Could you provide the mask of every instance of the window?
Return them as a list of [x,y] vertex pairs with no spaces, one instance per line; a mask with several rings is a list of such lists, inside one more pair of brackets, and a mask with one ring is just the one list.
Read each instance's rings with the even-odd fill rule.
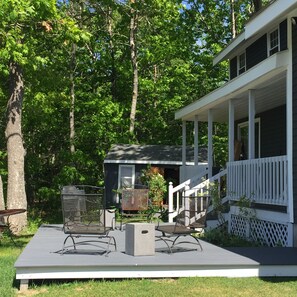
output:
[[275,53],[279,51],[279,30],[277,29],[269,33],[269,55],[273,55]]
[[119,165],[119,176],[118,183],[119,189],[124,188],[132,188],[134,187],[135,171],[135,166],[133,165]]
[[[244,159],[242,160],[248,159],[248,122],[245,122],[238,124],[238,140],[239,140],[241,144],[240,159]],[[260,118],[256,118],[255,121],[255,158],[260,158]]]
[[238,58],[238,74],[241,74],[245,72],[246,70],[246,55],[247,54],[243,53],[239,55]]

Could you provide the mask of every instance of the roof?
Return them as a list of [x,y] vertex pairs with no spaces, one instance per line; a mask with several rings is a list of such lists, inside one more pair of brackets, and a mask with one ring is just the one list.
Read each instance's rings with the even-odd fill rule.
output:
[[[158,145],[139,145],[121,144],[117,144],[112,146],[105,159],[103,163],[115,163],[138,164],[149,164],[172,165],[182,165],[182,146]],[[198,157],[199,163],[207,163],[207,149],[204,147],[200,147],[199,150]],[[187,163],[194,163],[194,147],[189,146],[187,149]]]

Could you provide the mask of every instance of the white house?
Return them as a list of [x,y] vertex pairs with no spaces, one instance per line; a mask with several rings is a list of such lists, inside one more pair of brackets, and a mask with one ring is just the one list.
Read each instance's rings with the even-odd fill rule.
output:
[[[183,148],[187,146],[186,135],[186,121],[194,122],[195,135],[194,139],[195,155],[197,161],[199,148],[198,137],[198,127],[200,122],[208,122],[208,179],[220,181],[223,176],[226,181],[226,189],[224,199],[232,205],[242,197],[250,198],[255,210],[255,217],[246,218],[238,215],[238,207],[231,207],[227,217],[230,232],[258,240],[270,246],[297,246],[297,61],[297,0],[276,0],[250,19],[246,25],[243,32],[239,35],[223,50],[213,59],[214,66],[224,60],[229,60],[230,79],[226,84],[193,103],[175,112],[175,118],[183,122]],[[229,159],[224,170],[217,176],[212,177],[213,152],[212,137],[214,122],[228,123],[229,131]],[[170,188],[171,211],[174,207],[177,191],[185,190],[194,192],[196,188],[200,190],[206,184],[191,186],[183,183],[178,189]],[[183,165],[187,161],[183,153]],[[240,153],[236,152],[239,147]]]

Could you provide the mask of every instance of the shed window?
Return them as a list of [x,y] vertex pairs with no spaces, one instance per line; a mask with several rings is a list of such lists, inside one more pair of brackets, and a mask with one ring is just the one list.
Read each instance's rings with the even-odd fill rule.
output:
[[279,51],[279,30],[277,29],[273,31],[269,34],[269,55],[273,55],[275,53]]
[[120,190],[122,188],[132,188],[134,187],[135,173],[135,166],[133,165],[120,165],[119,168],[119,182],[118,182]]

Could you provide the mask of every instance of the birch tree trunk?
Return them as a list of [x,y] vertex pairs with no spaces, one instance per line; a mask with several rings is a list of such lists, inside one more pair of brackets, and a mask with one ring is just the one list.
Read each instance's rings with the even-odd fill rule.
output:
[[[130,37],[129,41],[130,47],[131,60],[133,72],[133,82],[132,101],[131,105],[130,122],[130,126],[129,131],[132,135],[134,133],[135,123],[136,113],[138,94],[138,69],[137,50],[137,46],[136,42],[138,23],[138,11],[133,8],[133,5],[131,9],[130,31]],[[132,6],[135,2],[135,0],[131,0],[131,1]]]
[[76,58],[76,44],[72,44],[71,52],[71,56],[70,75],[70,85],[71,83],[70,90],[70,110],[69,114],[70,122],[69,120],[70,130],[70,152],[73,153],[75,152],[75,78]]
[[[12,62],[10,64],[10,95],[7,107],[7,122],[5,134],[7,142],[8,168],[7,202],[7,209],[13,209],[18,208],[27,209],[27,203],[25,187],[24,164],[25,152],[23,144],[22,127],[22,107],[24,91],[24,84],[22,70],[20,66],[16,63]],[[13,233],[17,233],[25,227],[27,223],[27,213],[16,215],[10,217],[11,230]]]
[[235,38],[236,36],[236,24],[235,11],[235,7],[234,0],[230,0],[231,14],[231,28],[232,38]]
[[117,71],[115,63],[115,50],[113,38],[113,18],[112,13],[113,13],[111,8],[108,9],[107,18],[107,30],[109,37],[109,46],[111,58],[111,92],[113,100],[114,101],[116,100],[117,90]]

